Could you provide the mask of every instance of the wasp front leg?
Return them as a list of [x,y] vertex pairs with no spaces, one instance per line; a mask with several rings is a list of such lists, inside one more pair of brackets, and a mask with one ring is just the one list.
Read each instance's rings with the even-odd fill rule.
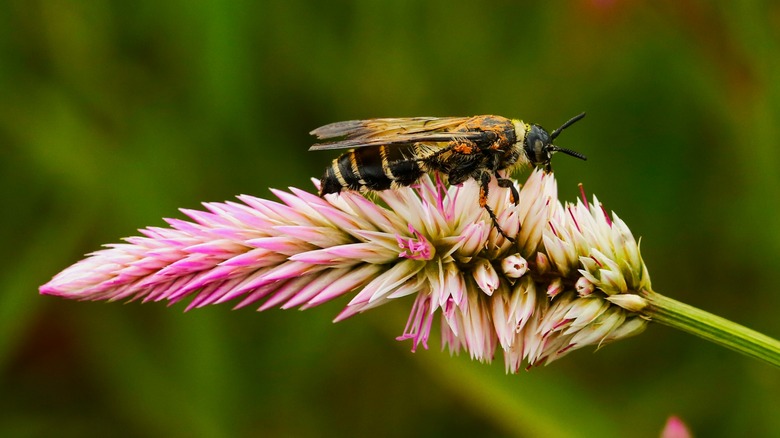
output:
[[488,172],[482,172],[479,176],[480,191],[479,202],[480,206],[487,211],[497,232],[512,243],[515,243],[515,239],[507,235],[503,230],[499,224],[496,215],[487,203],[489,191],[489,184],[492,177]]
[[515,185],[512,180],[500,176],[498,172],[495,172],[495,176],[499,187],[506,188],[510,189],[511,200],[516,206],[519,202],[519,193]]

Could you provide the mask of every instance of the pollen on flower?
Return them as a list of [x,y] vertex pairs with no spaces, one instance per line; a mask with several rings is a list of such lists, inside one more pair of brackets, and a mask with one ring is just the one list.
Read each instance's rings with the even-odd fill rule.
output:
[[455,187],[424,175],[415,186],[377,192],[372,198],[350,190],[321,197],[302,190],[272,191],[279,202],[241,195],[238,202],[204,203],[205,211],[181,210],[190,220],[168,219],[168,226],[141,229],[142,236],[127,238],[125,243],[109,245],[61,272],[40,288],[41,293],[79,300],[131,300],[176,302],[189,299],[186,309],[233,301],[235,307],[256,306],[258,310],[314,307],[346,294],[353,297],[336,318],[337,322],[396,299],[410,299],[411,311],[400,340],[412,340],[412,349],[427,348],[436,315],[440,318],[442,346],[455,353],[465,349],[473,359],[490,362],[501,349],[508,372],[552,361],[587,345],[597,346],[641,332],[647,321],[635,313],[643,304],[636,293],[651,286],[637,243],[625,223],[613,214],[611,220],[597,199],[563,205],[557,199],[557,184],[552,174],[536,170],[519,189],[519,199],[512,203],[511,192],[492,181],[487,201],[502,228],[515,238],[514,243],[497,232],[486,210],[479,207],[480,187],[472,180]]

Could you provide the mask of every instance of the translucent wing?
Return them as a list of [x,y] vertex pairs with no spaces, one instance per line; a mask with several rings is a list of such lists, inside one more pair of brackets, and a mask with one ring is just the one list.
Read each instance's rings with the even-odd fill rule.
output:
[[341,140],[316,144],[311,147],[309,151],[368,147],[373,146],[407,144],[422,142],[434,143],[439,142],[447,142],[458,139],[468,139],[476,141],[484,139],[487,133],[480,131],[457,131],[455,130],[470,118],[466,117],[432,118],[430,117],[418,117],[414,118],[386,118],[337,122],[320,127],[309,133],[320,139],[329,139],[339,137],[345,137]]

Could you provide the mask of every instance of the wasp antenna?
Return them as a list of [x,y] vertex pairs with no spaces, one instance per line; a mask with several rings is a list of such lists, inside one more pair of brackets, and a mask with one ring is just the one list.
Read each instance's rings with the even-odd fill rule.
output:
[[572,118],[566,122],[560,127],[553,131],[550,135],[550,139],[552,140],[556,138],[562,131],[574,123],[580,120],[585,117],[586,113],[584,112]]
[[573,150],[552,145],[554,146],[551,147],[551,151],[560,152],[580,159],[584,161],[588,159],[585,155]]

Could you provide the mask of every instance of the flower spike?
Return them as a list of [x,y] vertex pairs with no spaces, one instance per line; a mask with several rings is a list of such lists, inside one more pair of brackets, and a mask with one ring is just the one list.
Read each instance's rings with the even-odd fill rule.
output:
[[554,176],[536,170],[519,190],[518,203],[510,201],[507,190],[490,190],[488,202],[501,229],[518,230],[515,242],[498,233],[484,209],[477,208],[481,188],[471,180],[460,186],[448,186],[438,178],[423,177],[416,186],[378,192],[380,204],[359,193],[346,191],[321,198],[302,190],[274,191],[280,202],[241,195],[238,202],[204,203],[205,211],[181,210],[190,220],[168,219],[168,228],[149,228],[119,244],[109,245],[61,272],[39,290],[44,294],[79,300],[130,300],[178,302],[189,298],[187,309],[228,302],[238,307],[254,305],[260,310],[271,308],[313,307],[348,293],[354,296],[337,321],[408,295],[414,295],[410,315],[400,339],[411,339],[413,349],[427,346],[436,314],[441,318],[442,344],[454,353],[464,349],[476,360],[490,362],[500,347],[508,371],[515,372],[526,367],[549,362],[588,345],[598,346],[642,331],[648,321],[636,315],[644,300],[637,294],[651,285],[635,239],[618,216],[607,217],[595,197],[592,204],[559,204]]

